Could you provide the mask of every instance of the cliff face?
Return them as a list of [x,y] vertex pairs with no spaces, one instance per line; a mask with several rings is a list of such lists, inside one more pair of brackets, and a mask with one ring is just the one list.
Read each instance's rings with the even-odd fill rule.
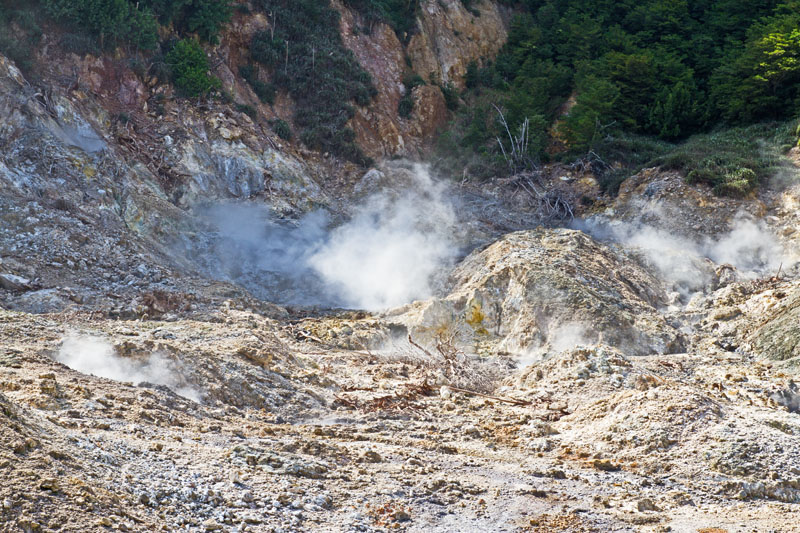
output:
[[484,0],[475,4],[471,11],[467,10],[461,0],[429,0],[422,3],[418,23],[420,31],[411,38],[407,51],[415,72],[425,79],[435,78],[442,83],[451,83],[458,89],[464,89],[464,76],[470,61],[484,62],[494,57],[506,41],[507,33],[501,8],[496,2]]
[[[471,61],[482,62],[493,57],[505,42],[507,34],[499,6],[494,1],[483,0],[476,7],[479,16],[469,13],[460,0],[427,0],[422,3],[417,22],[418,30],[405,47],[390,27],[384,24],[375,25],[369,34],[357,30],[361,24],[358,16],[337,2],[336,6],[342,14],[342,34],[345,44],[355,55],[361,64],[372,76],[379,93],[368,107],[359,109],[352,123],[358,143],[371,156],[376,158],[396,155],[415,156],[422,152],[438,130],[446,124],[448,116],[444,98],[438,84],[451,83],[455,88],[462,89],[467,66]],[[398,115],[398,104],[405,95],[403,76],[409,70],[425,79],[426,85],[414,88],[411,96],[415,105],[411,115],[407,120]]]

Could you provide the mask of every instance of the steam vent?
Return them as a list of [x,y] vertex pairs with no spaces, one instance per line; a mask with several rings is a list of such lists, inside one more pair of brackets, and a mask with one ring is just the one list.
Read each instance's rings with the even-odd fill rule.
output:
[[0,0],[0,532],[449,533],[800,533],[800,1],[533,0]]

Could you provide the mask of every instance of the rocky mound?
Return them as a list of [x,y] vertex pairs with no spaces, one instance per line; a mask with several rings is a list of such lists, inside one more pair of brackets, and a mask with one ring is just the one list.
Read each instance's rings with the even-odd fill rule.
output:
[[485,249],[473,252],[452,273],[451,290],[447,297],[401,308],[388,317],[407,326],[415,337],[430,340],[442,335],[455,335],[463,345],[476,347],[478,351],[497,351],[517,354],[564,349],[577,344],[601,341],[631,355],[678,352],[683,349],[683,337],[656,310],[667,301],[661,283],[637,263],[611,247],[598,243],[582,232],[564,229],[538,229],[509,234]]

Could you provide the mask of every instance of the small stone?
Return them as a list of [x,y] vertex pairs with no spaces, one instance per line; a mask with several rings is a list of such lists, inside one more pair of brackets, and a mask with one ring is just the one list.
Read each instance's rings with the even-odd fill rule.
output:
[[611,472],[612,471],[616,471],[620,470],[620,467],[614,464],[610,460],[595,459],[592,463],[593,467],[598,470]]
[[479,438],[481,435],[480,431],[478,427],[474,425],[468,425],[463,428],[464,435],[468,436],[476,438]]
[[205,531],[217,531],[222,529],[222,526],[213,519],[209,519],[203,522],[203,527]]
[[10,291],[19,291],[28,290],[31,288],[30,281],[25,278],[11,274],[4,273],[0,273],[0,287]]
[[329,509],[332,505],[332,500],[330,496],[326,494],[322,494],[314,497],[314,503],[318,506],[324,509]]
[[411,517],[408,512],[402,509],[398,509],[394,514],[393,517],[395,521],[399,522],[410,521]]
[[373,463],[378,463],[383,462],[383,458],[379,454],[373,450],[368,450],[363,454],[361,458],[362,462]]
[[439,393],[440,393],[440,397],[444,400],[450,400],[452,397],[452,390],[447,385],[441,387]]
[[648,498],[644,498],[637,502],[637,508],[639,512],[652,511],[657,511],[659,510],[656,506],[653,501]]
[[52,492],[58,492],[59,488],[58,484],[56,479],[50,478],[46,478],[40,482],[39,488],[43,490],[48,490]]

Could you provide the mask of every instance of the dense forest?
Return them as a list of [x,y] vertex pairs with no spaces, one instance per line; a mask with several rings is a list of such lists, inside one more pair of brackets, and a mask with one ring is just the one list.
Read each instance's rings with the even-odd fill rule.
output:
[[[570,153],[629,151],[628,158],[644,158],[672,151],[672,146],[656,140],[675,142],[700,133],[795,117],[800,109],[800,2],[768,0],[543,0],[529,0],[515,4],[518,11],[512,22],[507,44],[493,63],[471,65],[465,81],[470,90],[464,96],[472,103],[463,110],[446,141],[450,149],[466,149],[485,156],[485,162],[498,157],[497,136],[507,136],[494,106],[500,106],[513,133],[527,120],[530,156],[535,160],[545,158],[551,134],[568,146]],[[726,192],[747,192],[770,165],[768,161],[752,156],[755,137],[775,134],[768,126],[741,128],[736,134],[692,137],[693,147],[681,147],[680,153],[704,151],[697,146],[723,145],[723,151],[741,155],[742,160],[668,157],[676,167],[692,166],[696,180],[709,182]],[[622,139],[634,142],[630,147],[608,142]],[[613,188],[619,181],[613,178],[606,186]],[[747,157],[737,147],[751,151]]]
[[[500,0],[511,17],[508,42],[497,57],[470,64],[464,81],[467,89],[459,95],[452,83],[413,76],[413,64],[404,82],[408,90],[422,83],[439,83],[454,118],[439,140],[439,158],[477,178],[511,171],[498,138],[507,143],[524,130],[526,141],[522,161],[531,166],[552,158],[572,158],[589,154],[601,163],[603,186],[612,193],[627,171],[650,162],[684,170],[694,179],[712,184],[722,192],[738,194],[751,190],[773,165],[774,156],[757,147],[765,135],[784,143],[790,119],[800,112],[800,0]],[[31,67],[31,54],[47,22],[59,22],[63,49],[80,53],[98,53],[120,47],[148,59],[146,67],[172,79],[180,96],[192,97],[212,93],[220,84],[209,73],[203,43],[216,44],[220,30],[236,10],[259,10],[280,23],[254,37],[249,60],[239,72],[263,102],[272,104],[279,89],[287,92],[297,104],[294,124],[301,142],[365,165],[372,163],[359,149],[347,124],[357,106],[367,105],[376,93],[371,78],[344,46],[338,30],[339,14],[328,0],[257,0],[247,3],[218,0],[38,0],[24,6],[12,0],[0,0],[0,49],[25,69]],[[358,31],[369,33],[377,22],[389,24],[403,43],[415,33],[420,0],[342,0],[361,17]],[[293,136],[289,124],[278,120],[272,126],[284,139]],[[406,97],[397,109],[400,117],[410,117],[413,101]],[[480,0],[460,0],[476,18]],[[610,172],[610,161],[623,161],[625,169]]]

